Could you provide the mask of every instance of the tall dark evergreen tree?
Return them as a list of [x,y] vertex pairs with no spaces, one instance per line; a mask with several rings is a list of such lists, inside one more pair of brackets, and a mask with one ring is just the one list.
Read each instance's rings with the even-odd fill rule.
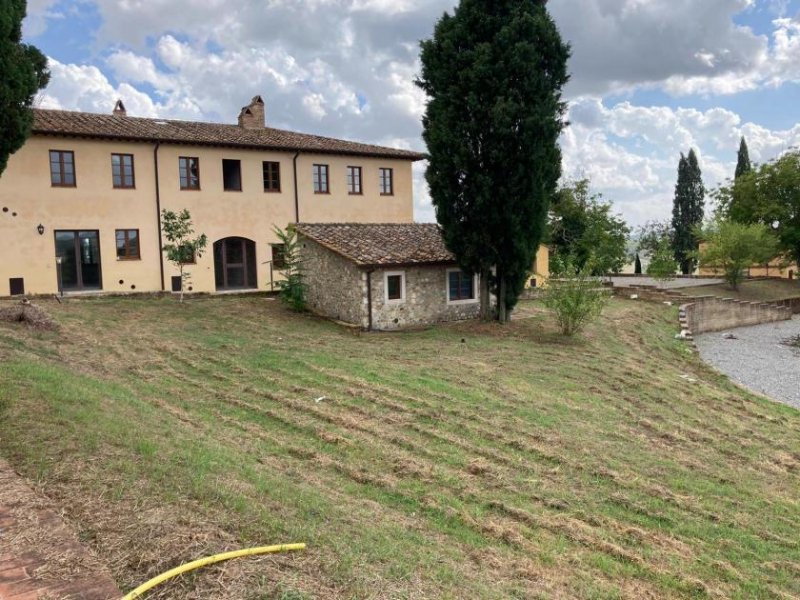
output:
[[544,231],[550,198],[554,195],[561,172],[561,153],[557,142],[565,123],[561,90],[568,80],[567,65],[570,51],[546,9],[546,0],[462,0],[452,15],[445,13],[437,24],[432,39],[422,42],[422,72],[418,84],[430,97],[423,123],[430,160],[426,176],[446,243],[464,269],[481,274],[481,300],[485,318],[488,314],[490,288],[498,295],[498,319],[506,321],[523,288]]
[[30,133],[33,117],[30,109],[35,94],[49,82],[49,74],[45,57],[37,48],[21,43],[22,22],[26,13],[26,0],[3,0],[0,4],[0,176],[4,172],[9,156],[22,146]]
[[735,179],[737,179],[741,176],[751,171],[752,167],[749,156],[749,151],[744,137],[742,136],[740,143],[740,147],[738,151],[738,158],[735,173]]
[[673,238],[673,247],[675,258],[684,274],[689,274],[695,270],[696,258],[690,254],[698,249],[699,243],[695,231],[696,226],[701,225],[703,219],[705,190],[699,165],[695,152],[692,148],[686,157],[682,154],[679,162],[678,179],[675,190],[672,224],[674,233]]

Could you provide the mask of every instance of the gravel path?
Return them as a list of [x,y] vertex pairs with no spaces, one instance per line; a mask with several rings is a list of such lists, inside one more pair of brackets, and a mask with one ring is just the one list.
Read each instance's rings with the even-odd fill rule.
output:
[[654,286],[663,289],[687,288],[724,283],[722,279],[708,278],[677,278],[662,282],[646,276],[636,277],[619,277],[611,276],[610,279],[615,287],[629,287],[635,285],[643,285]]
[[[696,336],[696,343],[702,358],[740,384],[747,388],[800,409],[800,349],[783,344],[784,339],[800,337],[800,315],[796,315],[791,321],[787,321],[734,329],[729,332],[715,332]],[[725,333],[733,334],[737,339],[725,339]]]

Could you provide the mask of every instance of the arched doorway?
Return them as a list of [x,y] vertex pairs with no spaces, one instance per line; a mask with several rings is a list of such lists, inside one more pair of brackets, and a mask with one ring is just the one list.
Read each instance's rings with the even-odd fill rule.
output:
[[257,289],[256,264],[255,243],[245,238],[237,237],[228,237],[214,243],[214,259],[216,288],[218,291],[244,289]]

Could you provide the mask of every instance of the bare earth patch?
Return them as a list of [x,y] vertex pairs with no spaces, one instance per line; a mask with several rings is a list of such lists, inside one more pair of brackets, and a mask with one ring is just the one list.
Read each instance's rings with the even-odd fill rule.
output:
[[22,323],[34,329],[47,330],[55,330],[57,325],[46,311],[38,306],[25,301],[15,305],[0,308],[0,321],[12,323]]

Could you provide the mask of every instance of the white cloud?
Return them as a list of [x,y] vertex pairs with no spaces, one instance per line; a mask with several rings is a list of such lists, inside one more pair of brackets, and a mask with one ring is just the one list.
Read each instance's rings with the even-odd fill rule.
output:
[[23,31],[26,38],[39,36],[46,31],[49,20],[65,18],[63,13],[52,9],[58,2],[58,0],[28,0],[27,5],[27,18],[24,23]]
[[629,222],[635,225],[651,219],[663,219],[670,215],[679,154],[693,148],[697,151],[706,187],[711,190],[731,176],[734,172],[739,141],[742,134],[746,137],[752,161],[761,162],[772,159],[793,146],[800,144],[800,124],[789,129],[776,131],[751,123],[743,123],[739,115],[726,109],[714,108],[704,111],[682,108],[636,106],[626,101],[607,108],[599,98],[580,98],[570,106],[571,127],[563,134],[561,142],[564,158],[564,177],[570,179],[589,177],[595,188],[602,190]]
[[[130,114],[234,122],[241,106],[258,93],[267,101],[267,122],[273,126],[422,150],[420,118],[425,109],[425,96],[412,82],[419,72],[418,41],[430,36],[435,22],[456,0],[91,0],[103,19],[95,46],[101,67],[52,62],[53,79],[43,98],[44,105],[109,113],[117,97],[123,98]],[[633,223],[669,214],[678,154],[697,147],[709,188],[732,172],[739,135],[746,134],[754,160],[766,160],[800,141],[800,127],[774,132],[726,110],[639,106],[627,101],[609,107],[600,100],[605,95],[639,89],[662,89],[675,96],[729,94],[800,80],[800,21],[787,18],[781,0],[769,0],[777,18],[768,37],[733,22],[736,15],[766,8],[749,0],[557,0],[548,5],[565,38],[573,43],[570,126],[562,138],[566,176],[589,176]],[[55,0],[29,0],[28,36],[60,14]],[[434,216],[423,177],[424,164],[414,166],[416,218],[430,221]]]
[[92,112],[110,113],[117,99],[124,98],[126,106],[132,113],[143,116],[158,116],[167,111],[165,106],[156,104],[149,96],[126,83],[114,87],[97,67],[63,64],[50,57],[51,83],[41,97],[40,106],[44,108],[57,108],[69,110],[80,110]]

